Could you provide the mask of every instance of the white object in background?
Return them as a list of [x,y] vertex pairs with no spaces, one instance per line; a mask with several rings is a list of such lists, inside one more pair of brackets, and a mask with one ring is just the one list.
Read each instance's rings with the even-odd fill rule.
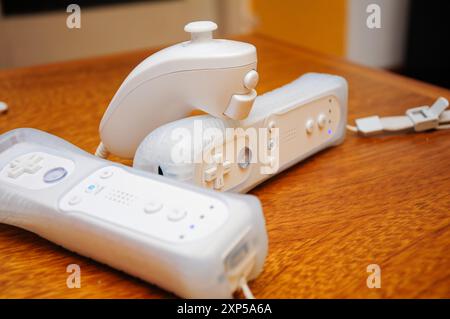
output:
[[102,142],[97,153],[102,156],[107,155],[107,151],[125,158],[132,158],[139,144],[147,134],[163,124],[189,116],[193,111],[198,109],[219,118],[243,119],[248,115],[257,95],[255,89],[257,83],[256,70],[257,60],[256,49],[252,44],[228,40],[212,39],[212,31],[218,27],[214,22],[200,21],[187,24],[185,30],[191,33],[191,40],[164,49],[152,55],[139,64],[127,77],[113,98],[100,123],[100,134]]
[[351,131],[360,133],[365,136],[369,136],[383,133],[384,132],[396,132],[414,129],[415,132],[420,132],[432,129],[445,129],[450,128],[450,110],[446,111],[445,110],[449,105],[448,100],[440,96],[431,107],[427,106],[422,106],[414,108],[408,109],[405,116],[399,116],[383,117],[373,116],[357,119],[355,121],[356,127],[349,125],[346,127]]
[[[340,144],[345,138],[347,115],[347,102],[348,88],[346,80],[342,77],[324,74],[309,73],[280,88],[257,97],[250,115],[243,121],[237,121],[218,119],[208,115],[187,118],[170,123],[160,127],[147,136],[140,145],[136,153],[133,164],[135,168],[156,173],[204,187],[224,191],[245,192],[278,173],[325,148]],[[242,149],[236,149],[234,162],[208,163],[204,160],[227,148],[223,144],[215,145],[208,139],[202,141],[199,153],[195,153],[198,149],[187,143],[181,153],[193,152],[191,159],[202,159],[196,163],[175,162],[172,157],[172,152],[175,146],[180,147],[180,141],[172,139],[174,130],[182,128],[188,130],[194,138],[194,120],[200,120],[204,130],[215,128],[222,132],[224,137],[226,128],[255,128],[257,132],[262,128],[267,128],[267,154],[275,154],[275,147],[279,152],[279,158],[269,159],[269,163],[262,163],[259,158],[256,163],[251,163],[252,156],[257,156],[243,143],[239,144],[238,139],[225,141],[225,145],[233,142]],[[273,174],[261,174],[261,168],[268,166],[279,169]],[[275,128],[279,128],[279,141],[273,134]],[[258,148],[262,144],[258,141]],[[259,148],[257,153],[261,154]]]
[[[349,0],[347,3],[347,18],[346,55],[349,60],[362,64],[374,67],[383,68],[397,68],[403,64],[404,60],[407,41],[409,6],[409,0]],[[380,14],[381,28],[377,28],[371,29],[367,22],[373,14],[378,13],[370,10],[375,5],[379,6],[380,10]]]
[[[229,32],[227,25],[236,22],[222,19],[223,8],[229,8],[236,16],[236,7],[226,1],[195,0],[185,1],[141,1],[137,4],[126,0],[119,6],[109,5],[99,6],[92,10],[83,10],[82,3],[82,33],[75,33],[64,27],[63,21],[67,19],[68,15],[65,10],[58,10],[29,15],[25,17],[20,15],[0,16],[0,68],[20,67],[111,54],[118,52],[137,50],[152,47],[160,47],[165,44],[184,41],[183,33],[178,26],[201,18],[215,21],[221,19],[221,34],[239,34],[235,32]],[[106,36],[105,25],[108,26],[107,34],[114,36]],[[40,50],[36,50],[36,45],[43,44],[38,46]],[[70,3],[80,3],[75,0]],[[93,39],[102,39],[94,42]]]
[[184,298],[230,298],[235,290],[242,286],[242,277],[245,281],[256,278],[261,271],[267,254],[267,236],[260,204],[256,197],[213,192],[97,158],[52,135],[34,129],[16,129],[0,136],[0,222],[20,227],[35,233],[70,250],[104,263],[166,289]]
[[8,105],[4,102],[0,101],[0,114],[5,113],[8,109]]

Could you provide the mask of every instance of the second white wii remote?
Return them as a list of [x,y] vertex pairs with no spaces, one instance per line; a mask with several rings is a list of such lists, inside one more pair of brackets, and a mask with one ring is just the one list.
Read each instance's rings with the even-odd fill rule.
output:
[[230,298],[237,289],[240,280],[255,279],[262,270],[267,252],[267,237],[264,219],[259,201],[253,196],[214,192],[127,167],[94,157],[71,144],[52,135],[34,129],[16,129],[0,136],[0,222],[20,227],[33,232],[68,249],[97,260],[159,286],[185,298]]

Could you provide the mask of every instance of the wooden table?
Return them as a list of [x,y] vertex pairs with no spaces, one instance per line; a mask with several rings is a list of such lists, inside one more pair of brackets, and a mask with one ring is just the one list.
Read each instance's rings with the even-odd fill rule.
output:
[[[250,285],[257,298],[407,298],[450,297],[450,131],[435,131],[426,133],[364,138],[349,133],[343,145],[325,151],[281,174],[252,191],[262,202],[266,218],[270,249],[264,272]],[[93,153],[98,140],[98,123],[112,96],[131,69],[154,50],[111,56],[0,72],[0,99],[9,103],[10,111],[0,117],[0,133],[19,127],[34,127],[59,136]],[[174,296],[158,288],[103,265],[65,250],[31,233],[10,226],[0,225],[0,297],[63,298],[157,298]],[[382,71],[370,69],[257,36],[240,37],[258,47],[260,80],[259,93],[273,89],[294,79],[306,72],[325,72],[344,76],[350,83],[349,120],[370,115],[397,115],[414,106],[429,105],[438,96],[450,97],[450,91]],[[66,268],[70,263],[81,266],[81,289],[68,289]],[[366,285],[368,264],[378,264],[381,268],[381,289],[369,289]]]

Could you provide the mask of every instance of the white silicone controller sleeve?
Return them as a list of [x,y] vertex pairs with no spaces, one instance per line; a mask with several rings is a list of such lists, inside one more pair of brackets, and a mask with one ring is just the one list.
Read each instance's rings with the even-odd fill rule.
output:
[[[42,151],[75,161],[75,169],[70,176],[53,187],[40,190],[28,190],[13,184],[0,181],[0,222],[16,226],[35,233],[70,250],[94,259],[164,288],[184,298],[230,298],[237,287],[237,279],[229,277],[229,272],[226,268],[225,259],[241,240],[247,240],[254,258],[247,271],[249,280],[255,278],[262,270],[267,251],[267,239],[264,220],[259,201],[254,197],[213,192],[144,172],[140,172],[128,167],[96,158],[62,139],[40,131],[31,129],[16,129],[0,136],[0,169],[16,157],[29,152]],[[138,175],[162,183],[174,185],[181,190],[190,190],[222,201],[228,209],[229,217],[219,230],[205,238],[184,243],[173,243],[140,234],[96,218],[75,212],[64,212],[59,209],[60,199],[90,174],[100,168],[113,165],[119,167],[132,175]]]

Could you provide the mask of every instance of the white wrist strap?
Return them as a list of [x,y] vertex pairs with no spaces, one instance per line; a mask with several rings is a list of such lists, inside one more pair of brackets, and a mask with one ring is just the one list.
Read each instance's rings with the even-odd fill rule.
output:
[[110,153],[102,142],[101,141],[97,148],[95,154],[95,156],[105,159],[109,156]]
[[352,131],[360,133],[366,136],[378,134],[384,132],[394,132],[414,129],[414,131],[419,132],[434,129],[446,129],[450,128],[450,110],[445,111],[449,104],[448,100],[440,96],[431,107],[427,106],[423,106],[406,110],[406,116],[379,117],[373,116],[355,120],[356,124],[356,127],[348,125],[347,128]]
[[239,284],[244,295],[246,299],[255,299],[255,298],[249,287],[245,278],[241,278],[239,282]]

